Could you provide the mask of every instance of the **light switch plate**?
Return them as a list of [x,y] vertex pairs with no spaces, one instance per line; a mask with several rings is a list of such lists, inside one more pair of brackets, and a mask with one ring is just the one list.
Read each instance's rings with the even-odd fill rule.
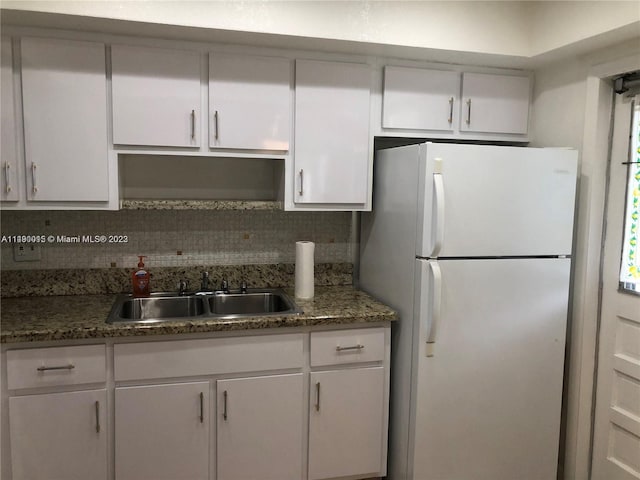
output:
[[36,244],[15,243],[13,249],[14,259],[16,262],[37,261],[41,261],[41,246]]

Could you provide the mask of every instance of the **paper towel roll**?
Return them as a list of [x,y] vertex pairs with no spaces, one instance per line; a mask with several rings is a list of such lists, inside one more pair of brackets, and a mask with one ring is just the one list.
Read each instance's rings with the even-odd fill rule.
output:
[[295,297],[302,299],[312,299],[314,295],[314,255],[315,243],[308,241],[298,241],[296,245],[295,278]]

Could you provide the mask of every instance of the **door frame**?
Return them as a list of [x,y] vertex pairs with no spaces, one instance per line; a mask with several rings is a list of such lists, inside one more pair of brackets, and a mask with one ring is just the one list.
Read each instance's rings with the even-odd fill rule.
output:
[[609,77],[640,69],[640,55],[636,43],[630,42],[622,45],[613,53],[619,57],[612,59],[611,49],[594,55],[589,61],[590,66],[586,80],[586,93],[579,182],[579,199],[574,236],[574,271],[567,353],[565,375],[564,422],[564,478],[571,480],[588,480],[591,474],[591,465],[597,365],[598,326],[600,311],[601,271],[603,236],[603,223],[605,219],[606,188],[613,91]]

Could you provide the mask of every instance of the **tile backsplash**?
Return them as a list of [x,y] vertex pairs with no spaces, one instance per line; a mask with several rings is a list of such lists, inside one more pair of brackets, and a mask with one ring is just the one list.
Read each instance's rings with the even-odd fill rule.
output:
[[[134,268],[137,263],[137,255],[146,255],[145,265],[149,266],[174,267],[202,265],[233,265],[295,263],[295,241],[307,240],[316,242],[315,259],[317,263],[352,263],[351,212],[288,212],[273,210],[242,211],[188,210],[123,210],[116,211],[3,211],[0,220],[1,236],[28,235],[41,235],[52,240],[40,244],[40,261],[15,262],[13,244],[7,241],[1,244],[2,270],[109,268]],[[123,242],[115,243],[60,242],[58,236],[76,237],[89,236],[114,236]]]

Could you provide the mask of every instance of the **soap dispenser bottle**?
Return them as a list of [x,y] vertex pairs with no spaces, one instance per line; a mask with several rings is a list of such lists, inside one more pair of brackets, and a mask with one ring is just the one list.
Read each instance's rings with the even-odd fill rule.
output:
[[139,256],[138,270],[132,274],[132,289],[134,297],[148,297],[150,293],[150,275],[148,271],[144,269],[143,259],[147,257],[144,256]]

